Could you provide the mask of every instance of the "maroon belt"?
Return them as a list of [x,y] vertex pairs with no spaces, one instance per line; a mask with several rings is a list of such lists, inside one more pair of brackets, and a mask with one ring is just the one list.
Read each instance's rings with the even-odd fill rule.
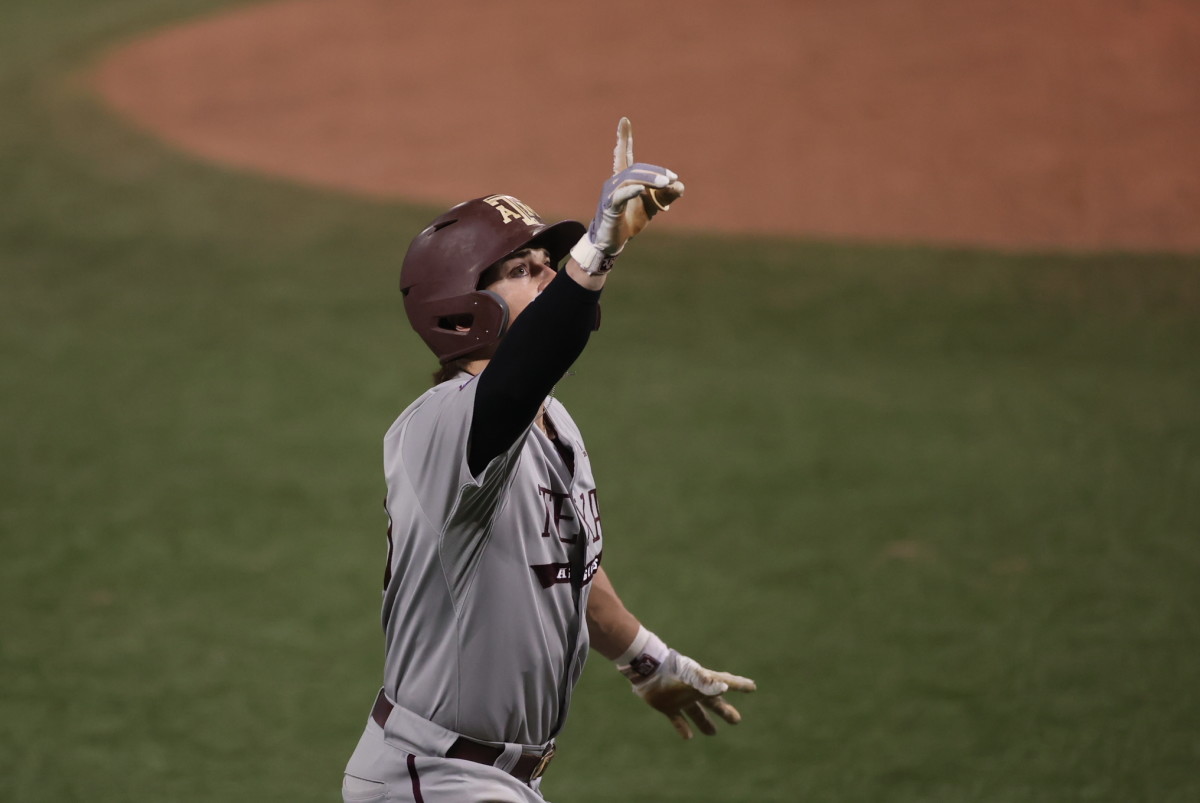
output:
[[[445,757],[494,766],[496,761],[504,752],[501,748],[485,744],[460,736],[447,751]],[[542,776],[555,752],[554,744],[550,744],[543,753],[523,753],[508,773],[524,783],[527,783]],[[385,728],[387,720],[394,706],[380,689],[371,714],[372,718],[381,728]]]

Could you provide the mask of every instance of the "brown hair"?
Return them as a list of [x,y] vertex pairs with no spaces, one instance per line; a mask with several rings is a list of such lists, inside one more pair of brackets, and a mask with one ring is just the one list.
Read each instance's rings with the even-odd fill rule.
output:
[[448,362],[440,366],[432,375],[433,384],[437,385],[447,381],[453,378],[460,372],[464,370],[466,365],[471,359],[466,358],[462,358]]

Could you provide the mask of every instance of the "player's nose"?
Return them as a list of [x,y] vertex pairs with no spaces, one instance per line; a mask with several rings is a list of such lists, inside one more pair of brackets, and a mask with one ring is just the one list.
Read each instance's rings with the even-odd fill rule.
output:
[[536,275],[538,283],[537,288],[539,293],[544,290],[553,279],[556,274],[547,261],[545,264],[539,264],[535,266]]

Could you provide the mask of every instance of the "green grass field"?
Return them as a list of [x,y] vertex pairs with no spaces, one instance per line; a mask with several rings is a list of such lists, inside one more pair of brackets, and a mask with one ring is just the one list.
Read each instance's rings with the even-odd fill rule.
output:
[[[1200,801],[1200,258],[1145,255],[1058,256],[646,234],[625,260],[605,297],[604,327],[559,393],[588,435],[604,500],[607,566],[631,608],[676,647],[710,665],[754,676],[761,691],[739,701],[746,721],[715,739],[683,744],[601,659],[590,664],[545,790],[552,801],[1149,801]],[[394,277],[407,241],[436,210],[358,201],[195,163],[109,118],[77,78],[103,50],[144,30],[220,6],[216,0],[11,0],[0,36],[0,801],[332,801],[380,677],[378,586],[384,551],[380,436],[422,386],[432,365],[403,319]]]

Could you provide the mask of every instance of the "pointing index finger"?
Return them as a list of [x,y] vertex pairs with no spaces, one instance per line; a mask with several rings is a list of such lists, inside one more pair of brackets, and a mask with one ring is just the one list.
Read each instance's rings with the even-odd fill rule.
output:
[[633,153],[633,142],[631,124],[627,117],[622,117],[618,123],[616,144],[614,151],[613,171],[614,175],[634,164]]
[[756,684],[752,679],[724,672],[712,672],[713,679],[726,683],[730,689],[738,691],[751,692],[756,690]]

